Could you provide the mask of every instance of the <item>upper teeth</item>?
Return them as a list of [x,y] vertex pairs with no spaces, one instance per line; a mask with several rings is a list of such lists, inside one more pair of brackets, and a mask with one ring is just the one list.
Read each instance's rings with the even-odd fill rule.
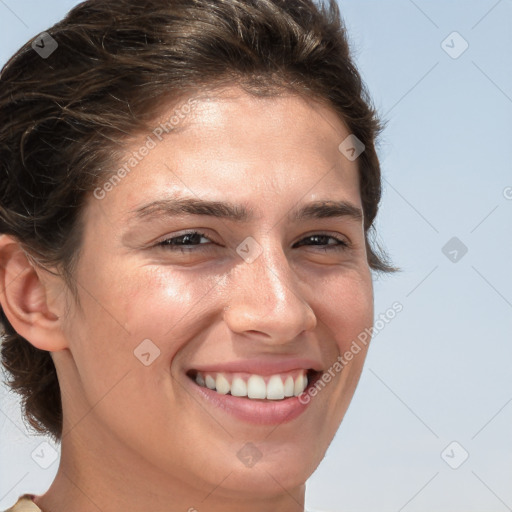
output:
[[232,396],[243,397],[247,397],[251,399],[262,399],[279,400],[287,397],[298,396],[307,388],[308,381],[305,369],[297,373],[284,375],[278,374],[264,377],[256,374],[249,375],[220,373],[206,373],[198,372],[195,379],[198,385],[214,390],[221,394],[226,394],[231,393]]

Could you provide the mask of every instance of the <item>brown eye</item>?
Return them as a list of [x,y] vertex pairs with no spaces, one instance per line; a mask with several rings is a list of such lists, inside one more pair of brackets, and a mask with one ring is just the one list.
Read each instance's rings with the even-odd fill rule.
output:
[[[200,232],[194,231],[166,239],[158,243],[157,246],[172,250],[194,250],[192,246],[206,245],[210,245],[211,240],[202,233]],[[201,239],[206,240],[210,243],[201,243]]]
[[[299,247],[305,245],[310,245],[317,246],[323,250],[342,250],[348,248],[349,244],[345,241],[331,235],[323,234],[315,234],[305,238],[296,244],[295,243],[295,247]],[[305,241],[312,241],[312,243],[305,243]]]

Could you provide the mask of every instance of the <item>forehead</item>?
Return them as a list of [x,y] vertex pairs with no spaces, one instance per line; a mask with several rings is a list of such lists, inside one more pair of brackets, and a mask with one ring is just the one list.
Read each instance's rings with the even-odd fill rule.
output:
[[[286,207],[287,201],[318,200],[329,194],[335,199],[350,199],[353,204],[360,205],[359,183],[357,161],[350,161],[339,151],[339,146],[350,134],[348,128],[334,111],[314,100],[289,94],[269,97],[256,97],[237,88],[230,88],[218,93],[193,97],[162,107],[161,113],[155,120],[153,129],[141,135],[131,143],[117,165],[128,171],[109,189],[102,206],[127,214],[157,197],[182,195],[219,201],[242,202],[258,214],[263,206],[275,209],[280,204]],[[144,146],[148,147],[142,158],[137,154]]]

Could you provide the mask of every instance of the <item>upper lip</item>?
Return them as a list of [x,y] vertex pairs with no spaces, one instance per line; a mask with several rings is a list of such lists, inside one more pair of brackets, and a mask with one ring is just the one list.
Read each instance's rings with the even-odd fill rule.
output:
[[204,373],[219,373],[223,372],[230,373],[246,373],[255,374],[263,376],[273,375],[299,369],[322,371],[322,367],[321,363],[315,360],[294,358],[283,358],[278,360],[258,359],[239,360],[214,364],[195,365],[186,371],[198,371]]

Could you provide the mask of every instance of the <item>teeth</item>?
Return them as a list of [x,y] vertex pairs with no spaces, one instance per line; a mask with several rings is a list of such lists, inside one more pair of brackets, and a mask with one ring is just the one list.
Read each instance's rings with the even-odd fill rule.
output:
[[270,379],[267,385],[266,396],[267,399],[275,400],[279,400],[284,398],[284,386],[282,380],[279,376],[275,375],[270,378]]
[[294,396],[299,396],[304,390],[307,386],[307,378],[305,375],[301,374],[295,381],[294,388]]
[[284,387],[284,396],[286,397],[290,397],[294,396],[294,381],[293,377],[289,376],[288,376],[285,382]]
[[218,393],[222,394],[226,394],[230,392],[230,385],[228,381],[222,373],[218,373],[220,374],[217,374],[216,383],[216,389]]
[[216,382],[214,378],[213,380],[213,377],[209,375],[206,375],[205,380],[206,387],[213,390],[216,389]]
[[237,397],[246,397],[253,399],[282,400],[282,399],[300,395],[307,388],[308,380],[304,370],[294,377],[290,375],[285,376],[275,375],[265,378],[259,375],[252,375],[245,379],[239,375],[226,374],[221,372],[214,374],[203,374],[199,372],[196,375],[195,380],[198,385],[209,389],[214,390],[223,395],[230,394]]
[[231,394],[234,396],[243,397],[247,396],[248,392],[246,383],[242,378],[238,377],[234,377],[231,387]]
[[264,379],[260,376],[256,375],[252,375],[249,379],[247,385],[247,394],[249,398],[256,399],[266,399],[266,387]]

